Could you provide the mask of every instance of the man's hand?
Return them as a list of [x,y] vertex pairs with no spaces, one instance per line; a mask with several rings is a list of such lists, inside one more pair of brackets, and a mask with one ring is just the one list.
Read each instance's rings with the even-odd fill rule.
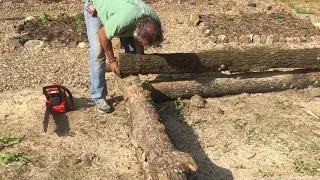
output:
[[118,64],[118,61],[116,59],[112,59],[114,60],[109,61],[109,65],[111,69],[111,71],[115,73],[116,75],[120,77],[120,72]]

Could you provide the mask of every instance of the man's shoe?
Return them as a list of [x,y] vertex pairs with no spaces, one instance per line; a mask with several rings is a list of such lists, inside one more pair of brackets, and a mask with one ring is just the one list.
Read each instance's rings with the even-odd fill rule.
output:
[[95,100],[95,102],[97,109],[100,113],[110,113],[112,109],[111,108],[105,99],[98,99],[100,100]]

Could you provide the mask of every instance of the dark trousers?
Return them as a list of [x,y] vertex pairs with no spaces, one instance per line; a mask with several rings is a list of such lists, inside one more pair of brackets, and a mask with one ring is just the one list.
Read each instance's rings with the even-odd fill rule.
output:
[[136,50],[134,42],[134,40],[133,36],[129,37],[120,37],[121,46],[125,49],[125,53],[129,53],[136,54]]

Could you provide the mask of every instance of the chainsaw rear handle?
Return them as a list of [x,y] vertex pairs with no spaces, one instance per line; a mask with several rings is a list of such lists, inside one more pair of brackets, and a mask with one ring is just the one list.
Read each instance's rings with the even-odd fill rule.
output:
[[68,103],[69,101],[69,106],[67,106],[67,110],[70,111],[74,109],[74,105],[72,93],[71,94],[70,90],[63,86],[59,85],[59,89],[60,88],[67,92],[69,98]]

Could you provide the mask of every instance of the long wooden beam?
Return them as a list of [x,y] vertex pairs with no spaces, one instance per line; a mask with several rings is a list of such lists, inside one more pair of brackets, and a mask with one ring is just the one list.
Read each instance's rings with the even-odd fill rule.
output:
[[244,93],[261,93],[279,91],[290,89],[299,89],[306,88],[310,86],[320,87],[320,71],[304,71],[298,70],[291,72],[275,72],[253,73],[246,73],[230,75],[216,74],[204,74],[198,75],[194,74],[185,79],[172,80],[166,79],[163,81],[156,80],[155,82],[150,81],[151,87],[152,85],[151,95],[154,101],[165,101],[180,98],[190,98],[194,95],[197,94],[203,97],[214,97],[228,95],[234,95]]
[[119,67],[122,75],[153,74],[169,74],[192,73],[217,72],[224,70],[228,70],[232,72],[245,72],[262,71],[274,68],[290,68],[315,69],[320,69],[320,48],[313,48],[309,49],[305,48],[301,49],[282,49],[276,45],[271,47],[248,47],[243,49],[235,48],[231,48],[220,50],[213,50],[205,52],[193,53],[179,53],[157,54],[138,55],[136,54],[127,54],[123,53],[119,54]]

